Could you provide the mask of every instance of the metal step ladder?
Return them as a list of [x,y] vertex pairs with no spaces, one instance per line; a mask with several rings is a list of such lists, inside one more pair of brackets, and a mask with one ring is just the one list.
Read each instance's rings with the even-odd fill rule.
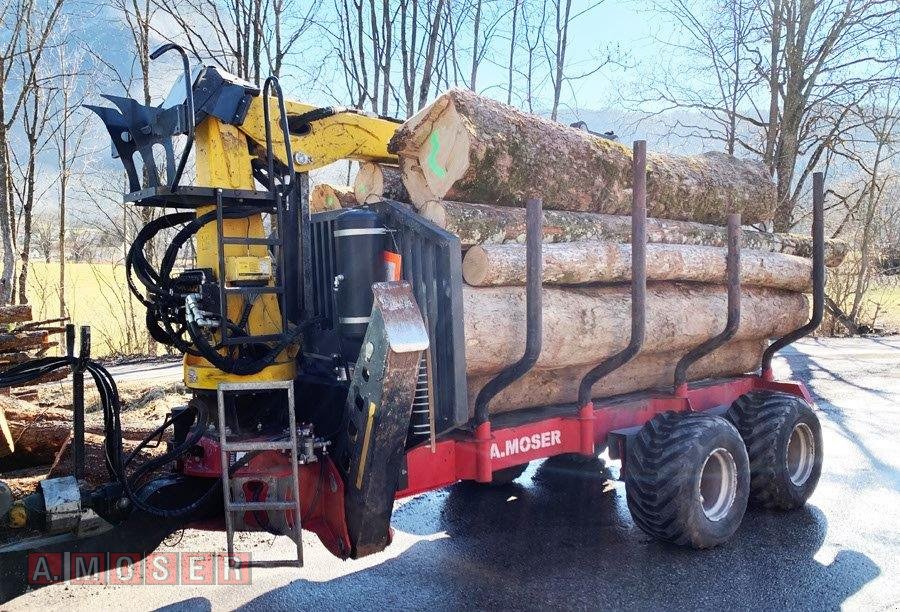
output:
[[[275,231],[268,237],[224,236],[224,211],[227,207],[222,197],[222,189],[216,189],[216,221],[218,248],[219,314],[221,322],[228,321],[228,297],[236,295],[241,297],[245,306],[251,305],[261,294],[273,294],[277,296],[281,317],[281,333],[261,335],[251,335],[248,328],[247,335],[234,335],[228,325],[221,325],[219,331],[221,336],[219,342],[223,346],[244,345],[250,343],[281,342],[285,340],[288,327],[287,313],[288,307],[285,290],[285,278],[284,243],[282,236],[286,216],[283,197],[280,192],[274,190],[268,203],[272,208],[260,208],[270,212],[276,222],[274,226]],[[246,246],[248,255],[252,246],[266,246],[271,249],[270,254],[274,256],[277,274],[273,284],[257,285],[238,285],[228,286],[226,282],[226,262],[225,249],[226,245]]]
[[[229,564],[233,567],[303,567],[302,535],[297,436],[293,381],[278,381],[271,382],[220,383],[217,390],[219,443],[221,452],[222,479]],[[255,441],[243,441],[229,442],[225,422],[225,394],[230,393],[269,391],[282,390],[286,392],[289,421],[289,440]],[[230,463],[229,458],[230,453],[243,453],[273,450],[290,450],[291,478],[290,491],[294,492],[294,500],[276,500],[257,502],[235,502],[232,498],[232,481],[229,472]],[[296,559],[257,561],[239,565],[234,556],[234,513],[242,512],[274,510],[284,512],[293,511],[294,515],[293,527],[290,534],[296,545]],[[286,516],[283,524],[288,525]]]

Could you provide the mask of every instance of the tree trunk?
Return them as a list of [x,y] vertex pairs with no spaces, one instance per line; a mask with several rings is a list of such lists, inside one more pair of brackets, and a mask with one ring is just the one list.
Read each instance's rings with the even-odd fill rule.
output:
[[[447,201],[435,201],[428,204],[419,212],[427,219],[459,237],[464,248],[481,244],[525,243],[525,210],[520,208],[502,207]],[[545,243],[556,243],[586,241],[604,241],[629,243],[631,239],[631,221],[629,216],[545,210],[543,217],[543,238]],[[701,245],[722,247],[727,245],[727,231],[722,227],[698,223],[648,218],[647,223],[648,243]],[[744,228],[741,237],[743,248],[812,258],[812,242],[810,238],[793,234],[761,232]],[[848,249],[847,243],[839,240],[827,240],[825,246],[825,260],[828,267],[836,267],[843,261]]]
[[[551,369],[595,363],[625,347],[629,339],[631,315],[629,288],[621,286],[575,288],[544,288],[543,293],[543,349],[535,367],[539,369]],[[727,309],[725,288],[720,286],[665,282],[650,284],[647,291],[645,352],[687,351],[719,333],[725,326]],[[463,295],[466,368],[469,374],[497,372],[521,358],[525,346],[525,289],[520,287],[478,288],[463,286]],[[742,290],[742,316],[735,340],[770,338],[782,335],[800,326],[808,319],[809,307],[805,294],[777,290],[747,287]]]
[[[581,379],[595,364],[579,366],[549,370],[534,370],[528,373],[501,392],[489,405],[489,413],[494,414],[530,407],[572,403],[577,401],[578,389]],[[656,353],[644,352],[594,385],[592,392],[592,398],[602,398],[644,390],[670,387],[673,383],[675,366],[686,350]],[[762,353],[768,342],[759,340],[732,341],[695,363],[688,371],[689,381],[737,375],[759,369]],[[468,380],[469,414],[474,414],[475,399],[479,391],[495,375],[470,376]]]
[[356,206],[357,202],[352,187],[345,185],[335,185],[324,183],[315,186],[311,191],[309,199],[310,213],[338,210],[344,207]]
[[[388,149],[400,156],[400,167],[414,204],[420,207],[433,200],[447,199],[510,206],[522,206],[528,197],[542,197],[546,209],[626,214],[631,210],[631,150],[622,144],[533,115],[462,89],[451,89],[404,124],[392,138]],[[745,224],[771,220],[775,210],[775,189],[764,165],[715,152],[691,156],[648,154],[648,210],[654,217],[724,224],[728,212],[740,212]]]
[[[8,187],[8,175],[9,171],[8,160],[5,154],[8,145],[7,140],[8,133],[4,124],[5,117],[0,112],[0,182],[2,182],[2,189],[0,189],[0,241],[2,241],[2,272],[0,272],[0,304],[5,304],[9,302],[12,291],[12,279],[15,271],[14,256],[14,248],[12,242],[10,220],[10,201]],[[4,106],[0,102],[0,109]]]
[[387,166],[369,162],[361,164],[354,183],[354,194],[358,204],[372,203],[384,199],[388,199],[403,202],[409,202],[409,195],[402,181],[399,169],[393,166]]
[[[595,283],[629,282],[631,278],[631,246],[626,244],[599,242],[543,244],[543,283],[553,285],[579,285]],[[724,284],[726,277],[726,249],[721,247],[686,245],[649,244],[647,248],[647,281],[685,281]],[[518,244],[474,246],[466,253],[463,263],[463,278],[470,286],[524,286],[526,278],[526,247]],[[743,285],[806,292],[811,290],[812,262],[808,259],[790,255],[748,250],[741,253],[741,281]]]

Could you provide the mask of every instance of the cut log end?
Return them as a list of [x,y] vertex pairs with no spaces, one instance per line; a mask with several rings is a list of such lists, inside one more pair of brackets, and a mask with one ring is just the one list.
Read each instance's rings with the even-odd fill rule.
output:
[[314,187],[310,193],[309,204],[311,213],[321,212],[333,210],[338,210],[342,208],[356,205],[356,199],[352,187],[344,185],[335,185],[323,183]]
[[386,199],[402,202],[409,202],[409,195],[403,183],[400,171],[398,167],[378,164],[371,162],[366,162],[361,165],[354,181],[354,196],[357,204],[370,204]]

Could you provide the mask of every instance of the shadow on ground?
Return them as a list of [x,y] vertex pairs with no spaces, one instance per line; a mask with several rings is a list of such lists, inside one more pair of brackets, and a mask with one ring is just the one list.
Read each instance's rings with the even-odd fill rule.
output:
[[547,462],[531,469],[515,484],[496,489],[460,484],[441,492],[423,495],[398,508],[393,523],[396,529],[423,536],[444,532],[447,537],[422,541],[381,564],[327,582],[296,581],[262,595],[248,603],[245,609],[326,608],[380,608],[431,608],[488,607],[545,608],[624,607],[680,609],[751,607],[787,609],[834,609],[880,573],[878,566],[860,552],[843,550],[827,565],[814,560],[828,528],[824,515],[813,506],[789,514],[749,511],[737,535],[727,545],[707,551],[684,550],[659,543],[640,532],[629,519],[621,485],[613,485],[597,466],[563,467]]

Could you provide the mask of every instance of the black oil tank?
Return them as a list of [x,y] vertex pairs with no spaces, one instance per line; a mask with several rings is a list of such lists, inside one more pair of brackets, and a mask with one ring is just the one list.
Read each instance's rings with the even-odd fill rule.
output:
[[384,280],[384,264],[382,256],[386,230],[380,224],[378,215],[372,211],[364,209],[352,209],[344,212],[336,219],[334,224],[336,305],[334,322],[343,340],[343,351],[345,359],[355,362],[369,322],[373,301],[372,284]]

